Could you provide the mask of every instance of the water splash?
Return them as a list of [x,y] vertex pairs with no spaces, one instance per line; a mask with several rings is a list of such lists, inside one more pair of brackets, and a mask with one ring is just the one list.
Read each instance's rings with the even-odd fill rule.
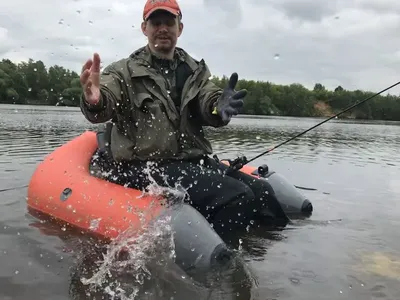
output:
[[[80,281],[85,285],[88,286],[90,291],[95,293],[99,292],[108,294],[113,299],[130,300],[137,299],[140,291],[144,284],[152,278],[152,274],[148,266],[150,263],[160,269],[167,268],[175,259],[175,253],[174,234],[171,225],[171,216],[167,214],[161,216],[151,222],[147,222],[148,215],[152,213],[153,206],[151,204],[147,209],[143,210],[135,209],[134,213],[138,215],[141,223],[140,229],[129,228],[122,233],[105,248],[106,252],[102,254],[103,258],[96,262],[96,268],[91,276],[85,277],[81,277]],[[182,203],[188,196],[186,189],[181,186],[179,182],[175,182],[175,187],[170,187],[167,183],[167,177],[162,175],[165,181],[166,186],[159,186],[151,175],[151,170],[158,166],[153,163],[148,163],[144,171],[148,178],[150,183],[139,197],[148,196],[152,196],[157,202],[161,198],[167,200],[163,203],[168,210],[171,204]]]
[[[166,264],[168,260],[173,260],[175,257],[173,234],[170,224],[170,218],[166,215],[165,218],[160,218],[149,226],[143,226],[143,232],[139,235],[129,229],[123,233],[107,247],[107,251],[102,260],[97,262],[97,270],[92,277],[86,278],[81,278],[81,282],[85,285],[89,285],[91,291],[101,291],[106,293],[113,299],[136,299],[141,287],[146,280],[150,280],[152,275],[146,264],[150,262],[160,265]],[[129,277],[128,284],[123,280],[118,279],[122,273],[124,278]]]

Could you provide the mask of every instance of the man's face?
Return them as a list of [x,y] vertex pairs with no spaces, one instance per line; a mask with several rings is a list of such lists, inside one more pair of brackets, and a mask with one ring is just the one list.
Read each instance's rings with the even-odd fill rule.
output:
[[178,37],[181,35],[183,28],[183,24],[172,14],[166,11],[158,10],[153,13],[148,19],[148,20],[142,23],[142,30],[144,34],[148,37],[149,42],[152,46],[153,50],[154,48],[156,52],[164,53],[168,53],[172,51],[176,45]]

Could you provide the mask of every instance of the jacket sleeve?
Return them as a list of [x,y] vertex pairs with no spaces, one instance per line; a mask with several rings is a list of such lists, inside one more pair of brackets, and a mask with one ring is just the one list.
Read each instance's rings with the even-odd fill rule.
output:
[[108,65],[104,70],[100,76],[100,99],[98,103],[94,105],[88,104],[85,100],[84,94],[81,95],[80,104],[80,108],[82,112],[86,119],[92,123],[102,123],[106,122],[115,117],[117,102],[121,102],[121,83],[123,81],[115,70],[113,65]]
[[209,78],[211,74],[206,64],[204,62],[205,73],[204,77],[203,82],[200,86],[200,90],[198,96],[199,107],[199,111],[203,120],[204,126],[220,127],[225,126],[220,116],[212,114],[213,108],[213,104],[218,100],[221,95],[223,91],[222,89],[212,82]]
[[208,78],[206,83],[200,90],[198,97],[200,109],[201,116],[205,125],[207,126],[218,127],[225,126],[220,116],[212,114],[213,109],[213,105],[218,99],[222,93],[222,89],[217,86],[212,82]]

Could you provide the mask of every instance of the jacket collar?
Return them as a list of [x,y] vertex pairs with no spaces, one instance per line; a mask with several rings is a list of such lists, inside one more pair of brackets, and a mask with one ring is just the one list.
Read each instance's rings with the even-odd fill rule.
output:
[[[152,68],[153,56],[148,45],[145,46],[138,49],[129,56],[129,60],[128,65],[131,70],[131,77],[138,77],[149,76],[152,71],[148,70]],[[189,67],[194,71],[199,68],[199,63],[195,60],[185,51],[182,48],[176,47],[174,56],[177,59],[188,64]]]

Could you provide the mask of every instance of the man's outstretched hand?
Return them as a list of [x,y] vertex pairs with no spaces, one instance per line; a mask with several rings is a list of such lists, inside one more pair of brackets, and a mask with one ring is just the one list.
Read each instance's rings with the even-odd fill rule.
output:
[[233,115],[237,115],[239,111],[244,105],[243,99],[247,94],[247,90],[243,89],[237,92],[234,90],[238,80],[238,73],[233,73],[230,78],[228,86],[224,90],[222,94],[218,100],[216,105],[213,114],[217,114],[221,116],[222,120],[226,125],[230,120]]
[[87,103],[94,105],[98,103],[100,99],[100,56],[96,52],[93,56],[93,59],[89,59],[84,65],[80,76],[80,80],[83,90],[84,95]]

